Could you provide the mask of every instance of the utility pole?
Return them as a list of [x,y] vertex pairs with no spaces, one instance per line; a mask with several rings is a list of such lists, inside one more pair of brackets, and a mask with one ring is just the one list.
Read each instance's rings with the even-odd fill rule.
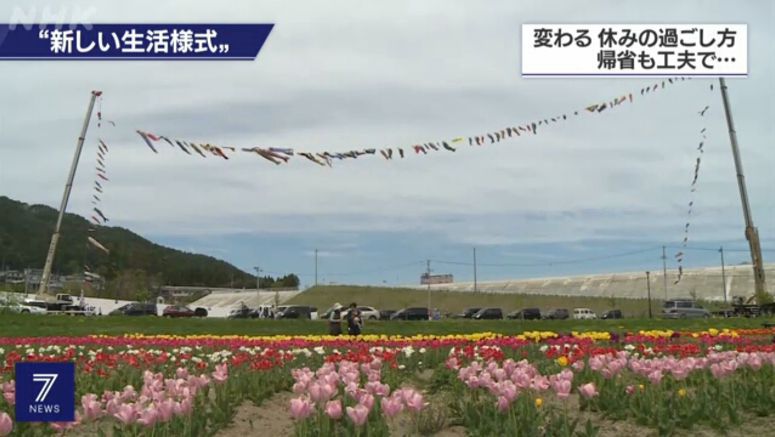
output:
[[755,284],[755,297],[758,303],[763,303],[769,296],[767,292],[761,250],[757,228],[754,225],[747,193],[738,144],[730,107],[725,80],[722,76],[719,80],[722,98],[723,102],[736,171],[738,184],[745,222],[745,235],[750,247]]
[[476,253],[476,249],[474,246],[473,251],[473,263],[474,283],[474,292],[477,292],[477,268]]
[[315,249],[314,253],[315,263],[315,286],[318,286],[318,249]]
[[648,307],[649,319],[653,319],[652,312],[651,296],[650,285],[650,272],[646,271],[647,286],[648,300]]
[[664,298],[666,302],[668,298],[667,272],[666,271],[666,246],[663,245],[662,248],[662,257],[661,257],[663,261],[663,276],[664,294]]
[[83,145],[90,122],[96,98],[100,96],[103,92],[95,90],[91,92],[90,100],[80,135],[77,140],[77,144],[73,159],[64,191],[55,228],[51,240],[38,291],[39,298],[43,298],[47,294],[48,284],[50,279],[52,267],[60,234],[61,226],[67,206]]
[[427,263],[426,275],[427,283],[427,288],[428,310],[428,316],[429,320],[432,320],[431,309],[431,272],[430,261],[428,258]]
[[724,301],[726,305],[728,299],[727,294],[727,285],[725,277],[725,267],[724,256],[723,245],[719,250],[721,257],[722,280],[723,286],[722,290],[723,290]]
[[256,272],[256,284],[257,298],[259,305],[261,305],[260,286],[260,276],[261,270],[259,266],[255,266],[254,268]]

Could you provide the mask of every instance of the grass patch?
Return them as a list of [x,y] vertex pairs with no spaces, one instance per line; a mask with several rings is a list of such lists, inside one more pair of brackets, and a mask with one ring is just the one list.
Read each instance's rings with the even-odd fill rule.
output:
[[[620,309],[626,317],[644,318],[648,316],[648,299],[630,299],[610,297],[532,295],[521,294],[457,292],[431,290],[431,306],[440,310],[442,314],[459,312],[468,307],[499,307],[504,311],[504,315],[514,310],[535,307],[545,311],[555,308],[565,308],[571,311],[574,307],[589,308],[598,314],[611,309]],[[291,299],[288,303],[316,306],[321,313],[337,302],[346,305],[352,302],[381,309],[398,309],[415,306],[424,307],[428,305],[428,290],[356,286],[318,286],[309,289]],[[663,300],[652,299],[652,311],[655,316],[661,311]]]
[[[159,317],[138,317],[116,316],[90,317],[48,315],[2,314],[0,318],[0,337],[73,336],[82,336],[94,334],[117,335],[138,333],[147,334],[187,335],[200,334],[223,335],[320,335],[328,333],[325,321],[294,320],[234,320],[210,318],[206,319],[170,319]],[[652,329],[699,330],[710,328],[760,328],[764,322],[771,322],[775,320],[762,318],[754,319],[731,318],[725,319],[662,320],[658,319],[628,319],[607,321],[603,320],[524,321],[514,320],[475,321],[469,320],[411,321],[367,322],[363,334],[409,335],[422,334],[462,334],[482,332],[492,332],[512,335],[526,331],[541,330],[560,332],[601,330],[619,332]]]

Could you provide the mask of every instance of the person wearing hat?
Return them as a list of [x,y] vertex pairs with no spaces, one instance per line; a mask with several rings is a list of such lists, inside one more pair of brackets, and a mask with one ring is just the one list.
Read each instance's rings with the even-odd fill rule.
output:
[[329,335],[337,336],[340,335],[342,331],[341,326],[341,314],[342,304],[336,303],[333,308],[329,317]]
[[362,320],[360,312],[357,308],[357,304],[354,302],[351,303],[346,317],[348,328],[348,334],[355,336],[360,335],[362,326]]

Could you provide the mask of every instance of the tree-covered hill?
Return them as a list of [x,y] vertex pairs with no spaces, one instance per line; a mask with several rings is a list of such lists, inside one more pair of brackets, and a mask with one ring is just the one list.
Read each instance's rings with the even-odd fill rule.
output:
[[[61,235],[54,263],[54,272],[64,275],[81,273],[85,262],[110,282],[129,275],[135,278],[140,274],[154,285],[179,285],[246,288],[255,287],[255,277],[224,261],[205,255],[189,253],[158,245],[126,229],[118,227],[98,226],[91,235],[110,250],[110,256],[91,248],[87,250],[87,237],[90,224],[84,217],[67,213],[64,218]],[[29,205],[0,195],[0,268],[4,265],[7,269],[42,268],[44,263],[57,215],[56,209],[43,205]]]

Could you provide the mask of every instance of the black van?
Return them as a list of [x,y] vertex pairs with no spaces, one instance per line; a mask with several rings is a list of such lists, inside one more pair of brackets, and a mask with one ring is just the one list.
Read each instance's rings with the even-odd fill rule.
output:
[[537,308],[527,308],[510,313],[507,317],[510,319],[533,320],[541,320],[541,311]]
[[613,310],[609,310],[603,313],[601,317],[601,319],[622,319],[623,317],[621,310],[615,309]]
[[472,319],[479,320],[486,320],[503,319],[503,314],[501,308],[484,308],[473,315]]
[[109,315],[141,316],[157,316],[158,314],[157,305],[154,303],[144,303],[134,302],[122,306],[110,312]]
[[429,315],[428,308],[420,307],[413,307],[411,308],[407,308],[400,310],[391,316],[391,320],[429,320]]
[[278,311],[276,318],[280,319],[311,319],[311,314],[318,311],[316,307],[297,305],[291,305],[282,310]]

